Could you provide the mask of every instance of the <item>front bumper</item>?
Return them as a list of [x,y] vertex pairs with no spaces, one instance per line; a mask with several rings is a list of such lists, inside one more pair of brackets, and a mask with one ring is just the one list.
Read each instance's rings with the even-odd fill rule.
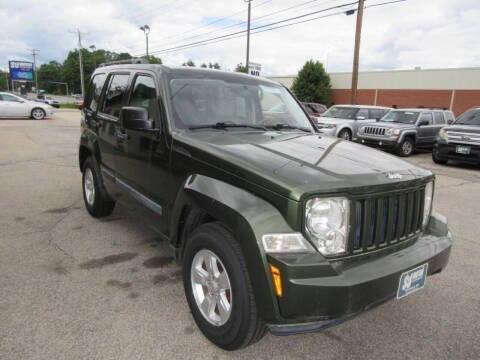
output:
[[398,138],[382,138],[376,137],[378,138],[362,136],[358,136],[357,141],[356,139],[357,142],[368,146],[386,149],[389,150],[393,150],[397,149],[399,145],[398,140]]
[[428,276],[441,272],[447,265],[453,241],[452,235],[448,231],[445,220],[436,215],[431,218],[429,228],[411,246],[398,250],[385,248],[382,252],[362,255],[348,259],[327,260],[319,254],[311,254],[302,256],[282,255],[269,256],[269,262],[281,269],[283,281],[283,296],[277,300],[282,318],[281,322],[269,324],[269,329],[273,334],[282,335],[316,331],[342,322],[355,315],[396,297],[401,274],[420,265],[428,263]]
[[[437,158],[441,160],[452,160],[471,163],[474,164],[480,164],[480,146],[460,144],[448,143],[442,140],[438,141],[433,145],[433,151]],[[466,155],[457,153],[457,146],[470,146],[470,154]]]
[[328,136],[337,137],[337,128],[324,128],[318,127],[318,130],[320,133]]

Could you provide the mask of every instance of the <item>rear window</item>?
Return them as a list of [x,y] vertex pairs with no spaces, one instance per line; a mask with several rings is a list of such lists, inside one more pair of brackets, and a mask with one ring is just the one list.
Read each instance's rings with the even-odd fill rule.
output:
[[446,123],[443,113],[444,112],[435,112],[434,115],[434,121],[435,125],[441,125]]

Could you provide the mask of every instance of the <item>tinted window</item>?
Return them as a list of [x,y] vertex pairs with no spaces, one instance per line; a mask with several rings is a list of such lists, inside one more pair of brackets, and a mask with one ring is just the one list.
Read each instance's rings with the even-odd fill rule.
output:
[[466,112],[459,117],[456,122],[456,124],[460,124],[469,125],[479,126],[480,124],[480,109],[474,109],[476,110],[471,110]]
[[105,74],[98,74],[93,77],[89,86],[88,91],[86,98],[86,107],[91,110],[96,111],[98,107],[98,104],[106,76]]
[[369,118],[378,120],[382,118],[385,114],[387,112],[381,109],[371,109],[369,110],[370,114]]
[[113,75],[110,79],[107,91],[106,91],[101,112],[108,115],[118,118],[122,107],[122,103],[123,97],[127,88],[128,83],[129,75],[125,74],[116,74],[118,75]]
[[157,102],[157,98],[156,89],[154,81],[152,77],[140,75],[135,80],[132,94],[129,103],[130,106],[141,107],[145,108],[148,112],[150,118],[155,118],[158,109]]
[[432,125],[433,123],[433,117],[432,113],[423,113],[420,118],[420,122],[428,122],[429,125]]
[[366,119],[370,118],[369,117],[369,113],[368,109],[361,109],[357,112],[356,117],[364,117]]
[[444,116],[442,112],[435,112],[434,115],[435,124],[437,125],[441,125],[446,123]]

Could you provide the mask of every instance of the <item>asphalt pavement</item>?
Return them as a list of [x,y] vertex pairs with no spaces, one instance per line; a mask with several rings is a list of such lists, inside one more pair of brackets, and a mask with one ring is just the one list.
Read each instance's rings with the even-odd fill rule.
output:
[[223,359],[227,358],[272,359],[480,359],[480,168],[461,165],[438,166],[433,164],[429,153],[416,154],[407,160],[433,171],[438,176],[434,208],[448,217],[451,230],[456,238],[449,266],[442,274],[428,278],[425,289],[399,301],[393,301],[340,325],[319,333],[282,337],[267,335],[262,341],[246,349],[234,352],[226,352],[209,343],[197,328],[189,312],[183,291],[180,268],[173,261],[170,250],[154,233],[119,208],[108,218],[101,220],[92,219],[84,209],[77,155],[80,116],[78,111],[59,111],[53,119],[41,121],[25,120],[0,120],[0,360],[36,359]]

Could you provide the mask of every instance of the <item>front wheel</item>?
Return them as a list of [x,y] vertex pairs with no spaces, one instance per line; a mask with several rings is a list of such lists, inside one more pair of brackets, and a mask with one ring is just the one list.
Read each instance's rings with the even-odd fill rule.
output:
[[414,149],[414,144],[413,139],[409,138],[405,138],[400,145],[397,151],[398,155],[399,155],[403,157],[407,157],[411,155],[413,153]]
[[34,108],[31,113],[31,117],[35,120],[41,120],[45,118],[46,117],[46,113],[43,109],[39,108]]
[[108,200],[101,190],[100,181],[100,177],[94,165],[92,158],[90,156],[85,162],[83,168],[82,187],[85,206],[90,215],[96,218],[105,217],[109,215],[113,212],[115,206],[115,202]]
[[242,251],[231,233],[223,224],[216,222],[202,225],[193,232],[186,245],[183,267],[185,293],[192,314],[198,327],[209,340],[218,346],[226,350],[235,350],[251,344],[262,338],[265,333],[265,326],[258,315],[253,292]]
[[352,139],[352,135],[349,129],[344,129],[339,133],[338,137],[347,141],[351,141]]
[[447,164],[448,160],[439,158],[438,155],[438,150],[434,149],[433,148],[432,155],[432,159],[434,163],[438,164],[443,165]]

